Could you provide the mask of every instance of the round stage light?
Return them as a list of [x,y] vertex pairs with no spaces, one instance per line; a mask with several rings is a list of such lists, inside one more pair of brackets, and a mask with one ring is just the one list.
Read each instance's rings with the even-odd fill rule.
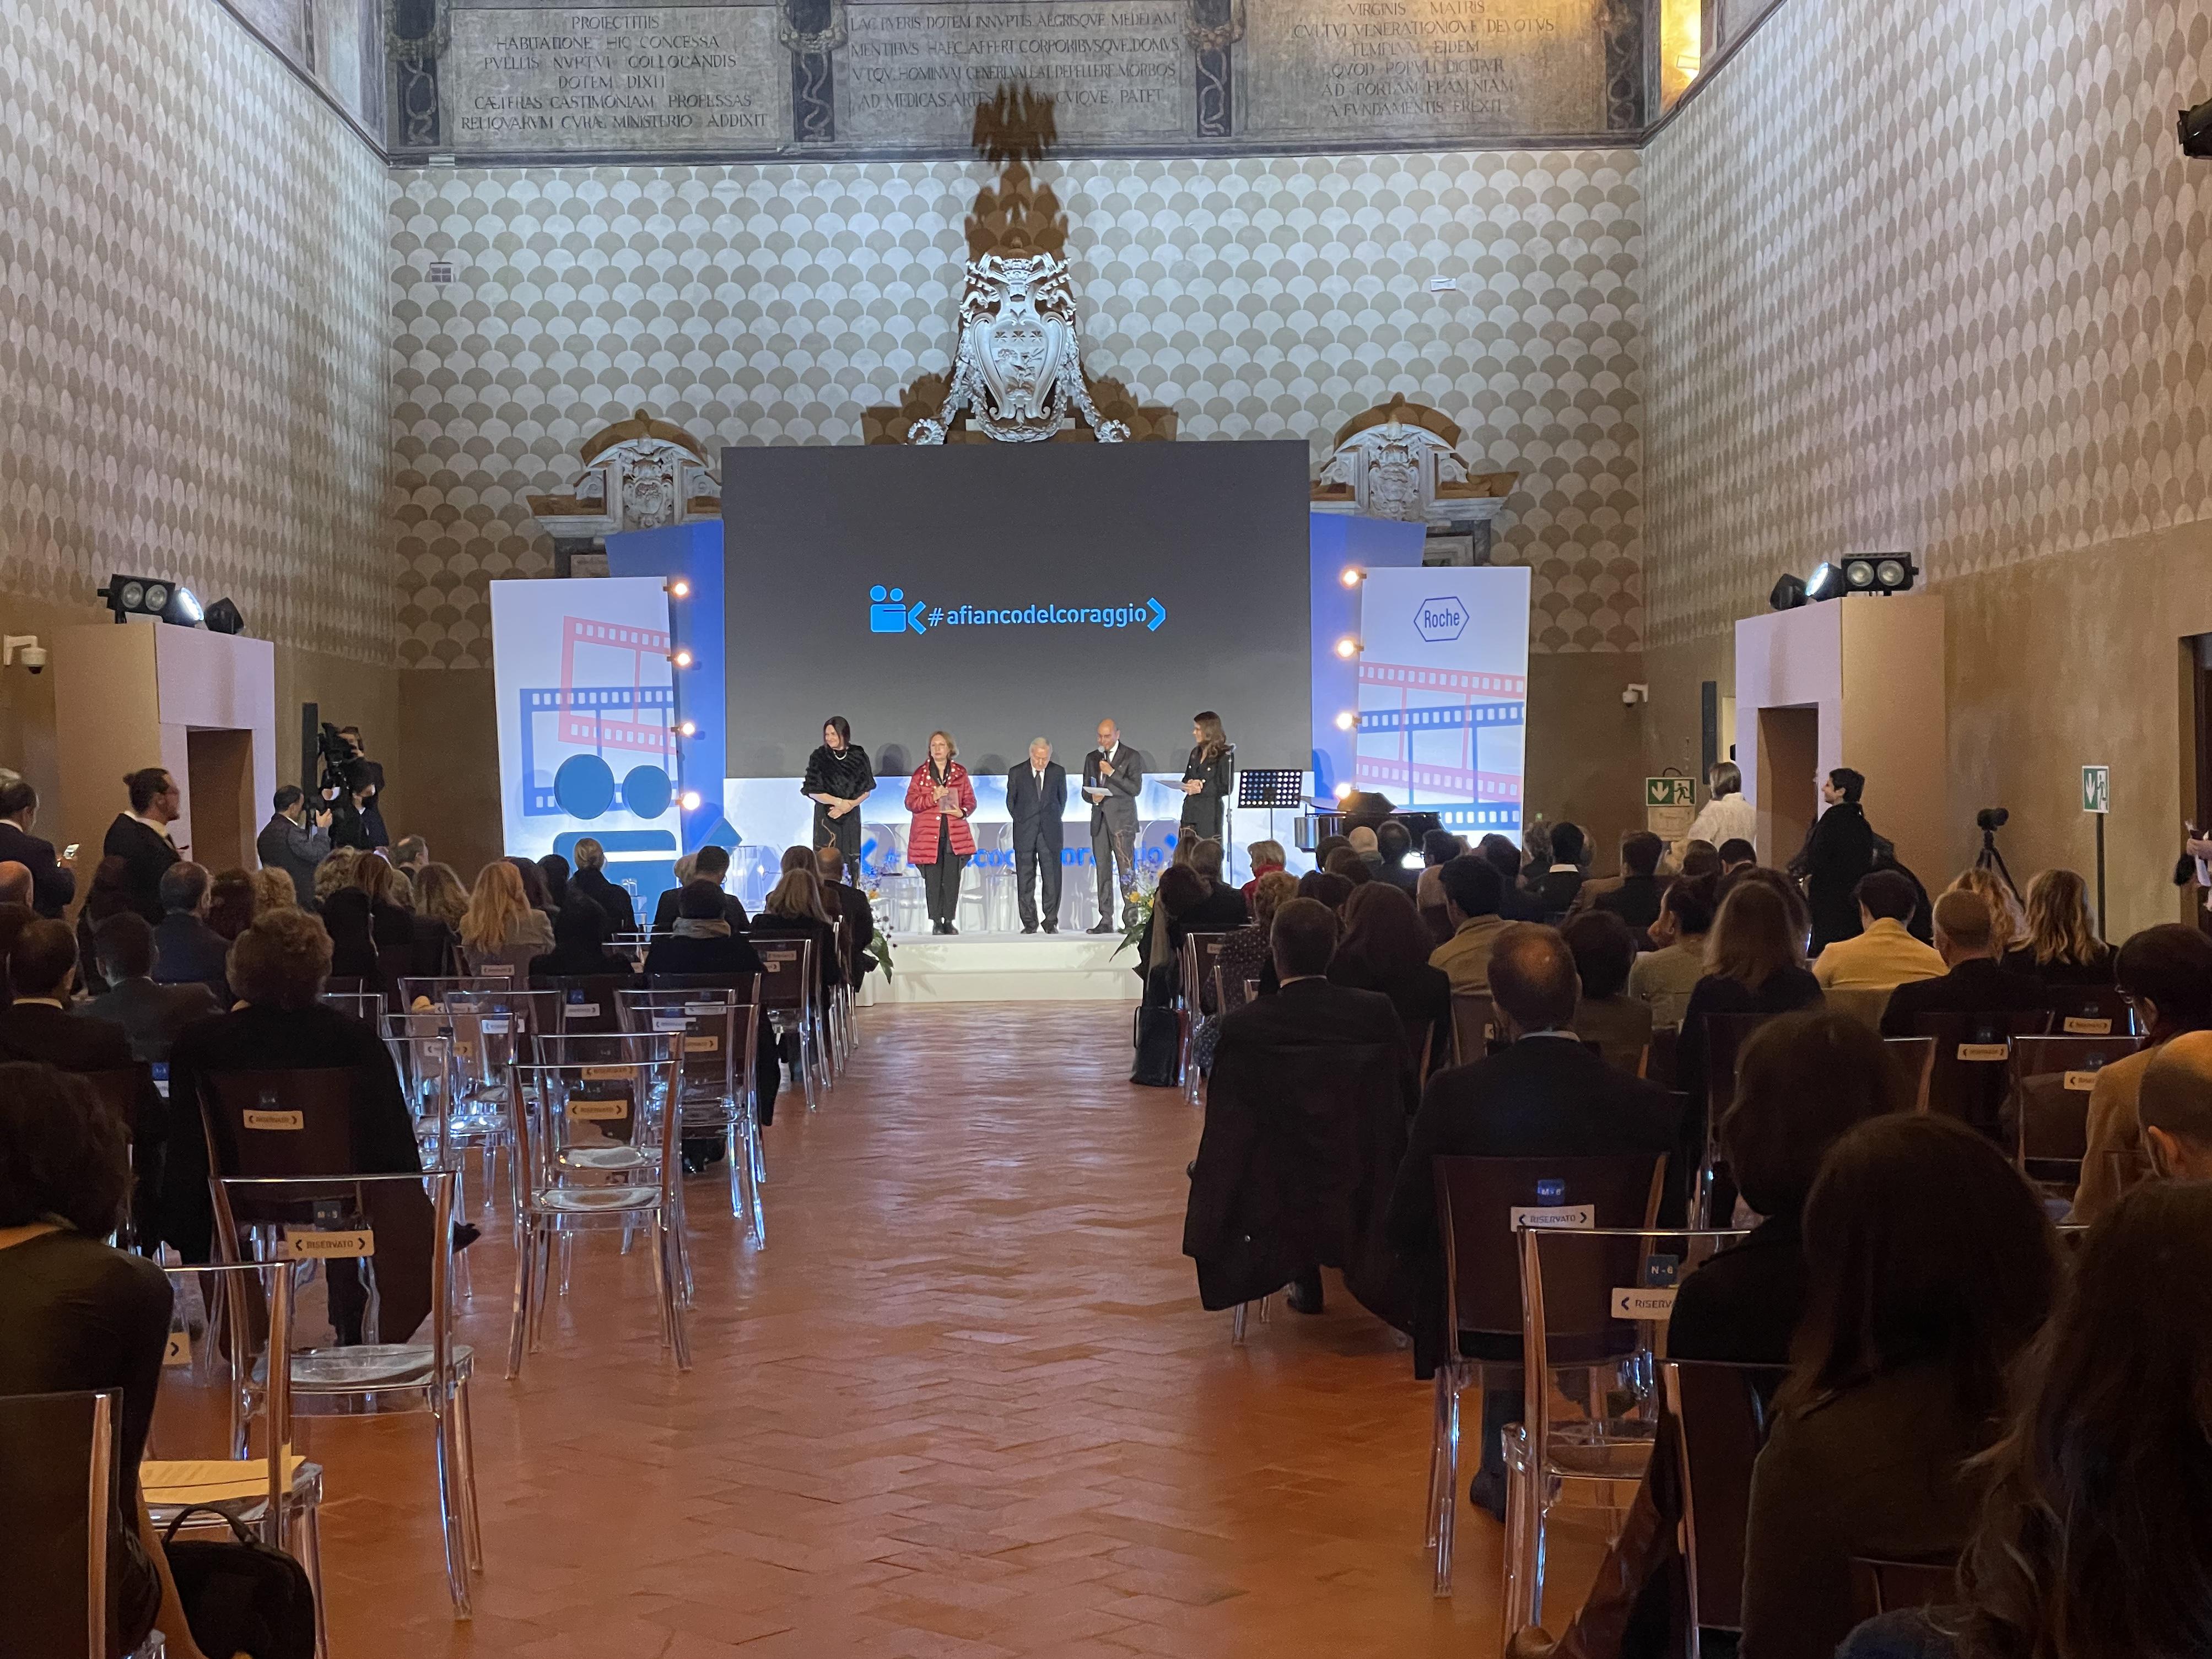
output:
[[1358,567],[1346,566],[1340,574],[1340,581],[1346,588],[1356,587],[1363,580],[1365,573]]
[[691,590],[688,580],[678,579],[671,584],[668,590],[672,597],[678,599],[688,598]]
[[1872,561],[1856,558],[1845,561],[1843,568],[1844,585],[1850,589],[1862,591],[1870,589],[1875,583],[1875,566]]
[[126,611],[136,611],[141,608],[144,597],[144,588],[143,583],[135,580],[125,583],[121,590],[120,598],[122,608]]
[[1909,562],[1888,557],[1876,562],[1875,580],[1878,586],[1885,592],[1898,591],[1910,587],[1914,572]]
[[1844,591],[1844,576],[1841,568],[1833,562],[1823,562],[1806,578],[1805,591],[1808,600],[1816,603],[1838,599]]
[[1349,797],[1352,791],[1352,787],[1348,781],[1336,786],[1334,797],[1340,801]]
[[167,606],[169,597],[169,587],[161,582],[148,583],[144,590],[144,607],[146,611],[157,615]]
[[675,728],[678,735],[686,738],[696,736],[697,729],[696,722],[688,720],[679,723]]
[[686,790],[680,798],[681,805],[685,811],[697,811],[702,799],[698,792]]
[[670,659],[674,665],[679,668],[688,668],[693,665],[693,654],[687,649],[678,649]]
[[1351,731],[1356,724],[1357,716],[1348,710],[1340,713],[1335,718],[1335,726],[1340,731]]
[[1340,659],[1349,659],[1358,653],[1360,648],[1358,641],[1353,637],[1346,636],[1336,641],[1335,653]]

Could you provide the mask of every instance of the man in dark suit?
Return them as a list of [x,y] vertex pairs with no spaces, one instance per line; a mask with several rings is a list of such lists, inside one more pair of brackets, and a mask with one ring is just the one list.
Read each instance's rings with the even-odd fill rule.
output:
[[168,825],[181,815],[181,792],[165,769],[154,767],[139,769],[125,777],[131,807],[113,820],[103,841],[103,856],[122,857],[126,866],[124,887],[131,908],[150,923],[159,925],[164,915],[158,890],[162,874],[182,856],[170,836]]
[[[1677,1111],[1662,1089],[1612,1067],[1578,1040],[1571,1025],[1580,992],[1572,952],[1556,930],[1524,922],[1504,929],[1491,951],[1488,978],[1496,1020],[1507,1046],[1483,1060],[1442,1072],[1430,1080],[1413,1124],[1389,1210],[1388,1234],[1406,1267],[1415,1297],[1414,1334],[1417,1375],[1425,1376],[1449,1358],[1442,1237],[1436,1209],[1432,1160],[1440,1156],[1564,1158],[1670,1152],[1675,1145]],[[1499,1432],[1521,1401],[1518,1389],[1486,1399],[1481,1471],[1474,1482],[1478,1504],[1502,1516],[1504,1490]],[[1680,1175],[1671,1171],[1660,1224],[1680,1225]]]
[[1922,1015],[1991,1013],[2049,1008],[2050,991],[2039,979],[2005,969],[1996,962],[1993,947],[1993,921],[1986,901],[1978,895],[1963,890],[1945,893],[1936,900],[1934,910],[1935,947],[1949,969],[1943,975],[1899,984],[1892,994],[1882,1015],[1881,1031],[1885,1036],[1914,1036],[1917,1018]]
[[850,988],[857,993],[873,961],[870,950],[876,931],[872,903],[866,894],[855,884],[846,882],[842,850],[831,843],[816,850],[817,872],[826,887],[834,888],[839,908],[840,924],[845,933],[845,951]]
[[1375,830],[1380,861],[1379,878],[1401,888],[1412,899],[1417,900],[1420,871],[1406,867],[1405,860],[1413,850],[1413,836],[1403,820],[1394,817],[1385,821]]
[[16,779],[0,785],[0,863],[19,863],[29,871],[33,890],[28,902],[38,914],[49,918],[60,917],[76,894],[75,872],[58,864],[52,843],[31,833],[40,805],[37,792],[27,781]]
[[[726,878],[731,862],[727,848],[712,843],[699,849],[694,859],[694,879],[705,879],[720,888]],[[658,935],[671,933],[678,918],[681,887],[671,887],[661,893],[657,902],[652,932]],[[724,918],[733,930],[742,931],[750,925],[750,917],[739,899],[726,893],[722,902]]]
[[[1394,1096],[1382,1116],[1391,1132],[1382,1168],[1325,1172],[1351,1195],[1367,1193],[1374,1220],[1380,1221],[1406,1115],[1415,1100],[1414,1063],[1394,1006],[1383,994],[1334,985],[1326,977],[1338,933],[1334,915],[1317,901],[1292,898],[1278,908],[1270,935],[1271,952],[1280,988],[1278,994],[1255,999],[1223,1017],[1209,1088],[1206,1127],[1191,1171],[1192,1188],[1187,1210],[1184,1252],[1200,1262],[1203,1281],[1212,1261],[1253,1243],[1241,1218],[1271,1212],[1265,1194],[1247,1203],[1251,1150],[1260,1133],[1257,1119],[1288,1109],[1279,1091],[1281,1058],[1310,1069],[1316,1050],[1352,1048],[1383,1053],[1396,1078]],[[1322,1286],[1317,1264],[1309,1261],[1287,1264],[1291,1307],[1310,1315],[1322,1312]],[[1285,1229],[1321,1226],[1314,1217],[1284,1218]],[[1248,1287],[1263,1296],[1284,1281]],[[1324,1172],[1304,1171],[1317,1181]]]
[[288,784],[276,790],[272,801],[272,817],[257,835],[256,851],[262,866],[283,870],[292,880],[301,908],[313,909],[315,871],[331,851],[329,810],[318,804],[311,805],[300,787]]
[[73,1018],[66,1007],[77,969],[75,934],[66,923],[43,918],[31,921],[17,934],[8,960],[14,1000],[0,1015],[0,1059],[46,1063],[67,1071],[85,1072],[126,1068],[133,1063],[128,1039],[122,1027],[110,1020]]
[[[1117,722],[1110,718],[1100,721],[1097,730],[1098,746],[1085,756],[1082,793],[1091,807],[1091,839],[1097,874],[1099,920],[1091,931],[1097,933],[1113,933],[1135,920],[1135,853],[1138,828],[1138,799],[1142,788],[1142,755],[1121,742]],[[1115,866],[1118,860],[1121,908],[1119,925],[1115,920]]]
[[137,915],[125,911],[108,918],[94,929],[94,952],[100,974],[111,988],[75,1010],[79,1018],[114,1023],[125,1031],[133,1059],[151,1063],[167,1063],[178,1033],[194,1021],[221,1012],[221,1006],[212,991],[203,983],[159,985],[151,977],[155,952],[154,931]]
[[227,1002],[226,963],[230,945],[204,922],[211,878],[205,867],[190,860],[172,865],[161,877],[157,890],[165,915],[152,932],[155,956],[152,979],[162,985],[201,984]]
[[1638,830],[1624,836],[1620,845],[1620,874],[1614,878],[1583,882],[1570,910],[1576,912],[1592,909],[1608,911],[1619,916],[1633,932],[1642,933],[1657,921],[1664,890],[1656,873],[1666,844],[1656,834]]
[[1012,822],[1022,932],[1035,934],[1040,927],[1039,879],[1041,876],[1042,929],[1047,933],[1056,933],[1060,906],[1066,795],[1066,769],[1052,759],[1051,744],[1041,736],[1030,744],[1026,763],[1012,768],[1007,776],[1006,798]]
[[1573,823],[1562,821],[1553,827],[1550,837],[1553,861],[1547,871],[1529,882],[1530,894],[1542,907],[1547,922],[1556,925],[1571,908],[1585,879],[1583,870],[1587,843],[1583,831]]

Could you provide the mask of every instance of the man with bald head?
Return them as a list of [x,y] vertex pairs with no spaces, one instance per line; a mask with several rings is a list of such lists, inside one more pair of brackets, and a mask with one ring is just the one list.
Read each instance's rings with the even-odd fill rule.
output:
[[2171,1178],[2195,1181],[2212,1180],[2212,1031],[2198,1030],[2174,1036],[2155,1052],[2143,1074],[2138,1100],[2138,1114],[2145,1145],[2158,1172]]
[[[1143,782],[1143,757],[1122,741],[1116,720],[1103,719],[1097,728],[1097,747],[1085,756],[1082,787],[1083,799],[1091,806],[1091,828],[1092,852],[1097,872],[1098,921],[1091,932],[1106,933],[1120,931],[1136,919],[1134,853],[1139,823],[1138,799]],[[1119,924],[1115,921],[1114,897],[1117,884],[1122,900]],[[1120,872],[1118,884],[1114,873],[1118,861]]]
[[[1674,1152],[1679,1115],[1665,1091],[1609,1066],[1581,1042],[1571,1025],[1581,988],[1572,952],[1559,932],[1547,926],[1517,922],[1498,932],[1489,954],[1486,975],[1504,1049],[1432,1077],[1414,1121],[1389,1207],[1387,1231],[1418,1297],[1413,1314],[1416,1374],[1425,1378],[1449,1357],[1441,1234],[1435,1203],[1433,1160],[1439,1157],[1573,1158]],[[1474,1487],[1476,1504],[1503,1518],[1504,1490],[1499,1429],[1517,1416],[1518,1389],[1494,1394],[1485,1401],[1481,1471]],[[1681,1172],[1670,1169],[1659,1220],[1662,1227],[1682,1224]],[[1518,1360],[1518,1338],[1507,1338],[1509,1349],[1481,1356],[1504,1364]]]
[[19,904],[27,908],[33,908],[33,876],[28,866],[20,861],[0,862],[0,904]]

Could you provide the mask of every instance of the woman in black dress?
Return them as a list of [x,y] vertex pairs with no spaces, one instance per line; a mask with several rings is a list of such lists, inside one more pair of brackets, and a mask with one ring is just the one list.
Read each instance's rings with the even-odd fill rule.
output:
[[842,715],[832,715],[823,725],[823,743],[811,754],[801,790],[814,803],[813,847],[836,846],[856,876],[860,869],[862,842],[860,806],[877,785],[866,750],[851,742],[849,721]]
[[1233,763],[1231,747],[1225,737],[1220,717],[1212,711],[1203,711],[1194,717],[1194,744],[1187,762],[1182,787],[1186,798],[1181,817],[1181,836],[1220,840],[1223,835],[1224,803],[1231,784]]

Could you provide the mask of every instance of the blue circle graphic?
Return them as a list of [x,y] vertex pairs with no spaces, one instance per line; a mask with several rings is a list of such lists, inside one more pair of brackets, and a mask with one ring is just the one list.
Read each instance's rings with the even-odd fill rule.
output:
[[611,769],[603,759],[594,755],[575,755],[564,761],[556,773],[553,787],[555,799],[561,810],[573,817],[589,820],[599,817],[608,810],[615,796],[615,781]]
[[886,598],[886,591],[883,585],[876,585],[871,587],[870,595],[872,602],[884,602]]
[[623,801],[631,813],[642,819],[655,819],[665,811],[672,797],[672,785],[667,774],[659,766],[641,765],[629,771],[622,781]]

